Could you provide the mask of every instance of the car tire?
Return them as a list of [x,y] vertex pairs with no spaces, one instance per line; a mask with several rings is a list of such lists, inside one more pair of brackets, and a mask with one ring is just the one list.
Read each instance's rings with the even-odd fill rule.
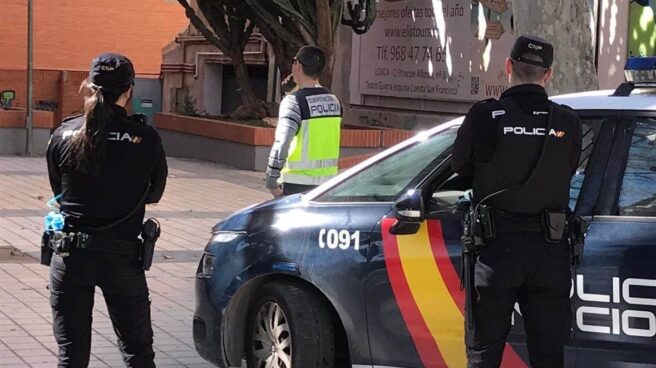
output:
[[[333,368],[335,355],[334,331],[330,315],[321,295],[310,289],[289,283],[273,282],[265,285],[257,291],[257,296],[249,311],[246,347],[247,368],[264,368],[268,367],[283,368]],[[270,365],[266,365],[269,359],[275,361]]]

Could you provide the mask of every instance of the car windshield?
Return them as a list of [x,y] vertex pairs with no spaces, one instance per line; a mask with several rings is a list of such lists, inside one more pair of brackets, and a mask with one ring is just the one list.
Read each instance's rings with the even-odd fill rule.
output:
[[430,169],[443,162],[450,154],[452,145],[456,138],[458,126],[453,126],[430,137],[424,141],[420,141],[360,171],[329,190],[317,198],[317,202],[393,202],[403,190],[419,175],[426,169]]

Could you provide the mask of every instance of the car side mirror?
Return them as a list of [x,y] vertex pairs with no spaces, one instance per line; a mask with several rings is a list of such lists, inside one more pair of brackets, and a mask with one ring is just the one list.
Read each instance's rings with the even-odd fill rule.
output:
[[395,215],[398,221],[390,230],[391,234],[402,235],[414,234],[418,231],[421,223],[423,222],[425,214],[423,196],[421,190],[409,190],[409,191],[400,196],[394,205],[395,211]]

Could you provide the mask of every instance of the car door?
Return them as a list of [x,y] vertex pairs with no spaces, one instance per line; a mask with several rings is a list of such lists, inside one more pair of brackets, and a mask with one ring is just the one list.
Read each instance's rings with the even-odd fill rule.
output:
[[373,234],[381,236],[380,241],[372,243],[370,272],[367,289],[367,303],[372,354],[374,364],[383,366],[420,367],[466,367],[464,352],[463,316],[464,295],[460,289],[460,245],[459,240],[461,232],[460,215],[456,213],[434,216],[422,222],[414,234],[393,234],[392,229],[398,221],[391,212],[381,222]]
[[[376,350],[376,342],[387,337],[384,341],[389,341],[390,345],[402,346],[409,351],[398,355],[411,359],[398,365],[405,367],[463,367],[467,365],[464,346],[464,315],[465,297],[461,285],[461,256],[462,214],[457,208],[456,202],[466,188],[449,188],[445,190],[433,192],[427,208],[426,219],[421,223],[417,231],[411,234],[393,234],[392,228],[397,221],[393,213],[388,214],[374,233],[374,238],[380,230],[381,243],[372,242],[372,264],[369,271],[379,273],[376,289],[369,285],[367,290],[372,296],[368,298],[369,324],[372,329],[377,327],[378,331],[372,330],[370,336],[373,354],[381,354],[387,350]],[[505,351],[502,367],[518,368],[527,366],[524,352],[509,344]],[[379,304],[389,310],[398,309],[402,318],[394,327],[388,315],[397,315],[378,308]],[[450,173],[450,161],[445,159],[444,171]],[[516,324],[521,324],[521,317],[517,313]],[[521,340],[519,344],[522,348],[523,333],[519,333]],[[374,356],[376,362],[380,362],[380,356]],[[387,364],[400,362],[385,360]],[[390,352],[399,352],[398,347]],[[459,178],[452,177],[445,182]]]
[[[426,193],[426,219],[413,234],[391,234],[391,229],[397,221],[393,213],[387,214],[374,231],[371,245],[369,275],[367,279],[367,310],[373,365],[412,367],[466,367],[464,344],[464,293],[461,288],[461,251],[460,238],[462,234],[461,215],[457,207],[457,201],[471,185],[470,179],[459,177],[453,173],[450,167],[450,155],[445,155],[442,162],[433,162],[432,169],[425,178],[414,180],[415,189]],[[587,192],[596,189],[586,183],[594,179],[593,175],[586,175],[586,166],[595,164],[591,157],[601,155],[594,150],[594,144],[602,130],[602,119],[587,116],[584,121],[584,146],[580,165],[571,185],[571,206],[576,205],[578,197],[590,197]],[[504,355],[503,367],[528,367],[528,360],[520,312],[518,308],[513,317],[513,326]],[[569,345],[568,367],[574,365],[574,340]]]
[[622,119],[617,119],[608,161],[594,210],[594,216],[587,234],[583,261],[576,273],[576,284],[573,291],[575,303],[574,309],[577,350],[577,366],[583,367],[652,366],[656,364],[656,239],[656,115],[626,112]]
[[301,215],[295,217],[304,221],[309,242],[317,249],[316,258],[305,262],[317,269],[330,270],[325,278],[318,276],[312,281],[328,296],[341,318],[348,336],[351,362],[356,366],[369,364],[371,352],[369,344],[366,304],[369,260],[372,242],[377,242],[378,236],[372,236],[372,231],[384,216],[391,211],[395,198],[416,176],[422,176],[421,172],[451,145],[456,133],[455,127],[444,134],[429,140],[418,141],[404,149],[366,167],[340,182],[331,186],[322,193],[315,195]]

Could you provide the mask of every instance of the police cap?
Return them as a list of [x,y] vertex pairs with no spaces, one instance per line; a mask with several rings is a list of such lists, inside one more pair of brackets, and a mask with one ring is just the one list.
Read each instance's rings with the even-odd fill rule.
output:
[[134,84],[135,74],[134,68],[132,62],[126,57],[122,55],[114,53],[105,53],[94,58],[91,64],[89,76],[89,81],[96,85],[109,90],[113,90],[117,91],[123,89],[129,85]]
[[[525,63],[546,68],[550,68],[553,62],[553,46],[547,41],[541,38],[532,36],[520,36],[516,41],[512,49],[510,57],[513,61]],[[526,54],[533,55],[539,58],[539,61],[528,59],[524,57]]]

